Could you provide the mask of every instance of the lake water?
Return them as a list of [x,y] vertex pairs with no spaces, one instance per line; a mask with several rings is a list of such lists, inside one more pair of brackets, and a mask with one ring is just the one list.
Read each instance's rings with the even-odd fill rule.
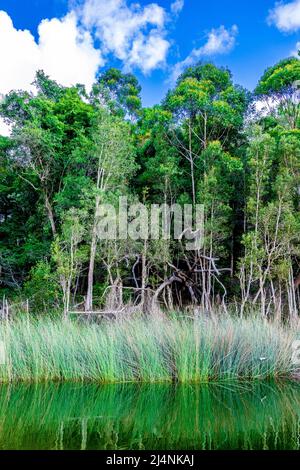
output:
[[0,387],[0,449],[147,449],[155,450],[206,449],[300,449],[300,385],[296,383],[269,383],[231,384],[219,385],[107,385],[103,386],[74,384],[59,385],[55,384],[30,386],[22,385]]

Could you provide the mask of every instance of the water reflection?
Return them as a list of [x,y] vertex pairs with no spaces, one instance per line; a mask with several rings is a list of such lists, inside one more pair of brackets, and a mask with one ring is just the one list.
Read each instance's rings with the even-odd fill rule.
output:
[[255,383],[253,384],[235,384],[196,386],[144,385],[108,385],[104,386],[72,384],[24,386],[0,386],[0,449],[158,449],[300,449],[300,385],[293,383]]

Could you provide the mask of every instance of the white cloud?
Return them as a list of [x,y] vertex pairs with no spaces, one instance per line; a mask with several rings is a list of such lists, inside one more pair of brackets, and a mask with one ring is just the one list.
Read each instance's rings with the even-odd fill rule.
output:
[[[137,4],[128,4],[127,0],[73,0],[73,8],[68,15],[61,19],[55,18],[48,20],[43,20],[38,27],[38,37],[37,41],[29,30],[17,30],[6,12],[0,10],[0,60],[2,72],[0,76],[0,93],[6,93],[13,89],[33,90],[32,83],[37,70],[42,69],[53,79],[66,86],[82,83],[89,89],[95,79],[97,71],[104,63],[104,58],[110,55],[120,60],[127,71],[138,67],[145,75],[158,67],[164,67],[170,44],[166,38],[167,32],[166,25],[170,21],[165,9],[153,2],[143,6]],[[172,11],[178,13],[183,6],[184,0],[175,0],[171,6]]]
[[207,41],[202,47],[193,49],[186,59],[176,64],[173,71],[171,80],[174,81],[182,72],[185,68],[192,65],[198,61],[201,57],[205,57],[228,53],[233,49],[236,43],[236,37],[238,33],[238,27],[234,24],[230,29],[226,29],[223,25],[218,28],[214,28],[208,33],[207,37]]
[[207,56],[227,53],[232,50],[235,45],[236,40],[236,36],[238,32],[238,29],[236,25],[234,25],[228,30],[223,26],[211,30],[208,35],[208,39],[205,45],[199,49],[195,51],[196,55],[203,56]]
[[77,21],[74,13],[70,13],[64,19],[60,20],[55,18],[51,20],[43,20],[39,26],[38,30],[40,39],[39,42],[39,48],[41,56],[41,67],[44,71],[63,85],[72,85],[76,83],[83,83],[90,89],[100,66],[104,64],[100,51],[94,48],[93,40],[89,32],[80,30],[77,25]]
[[6,124],[2,118],[0,118],[0,135],[8,137],[10,135],[11,131],[11,127],[7,124]]
[[15,88],[30,88],[30,84],[33,80],[35,71],[38,67],[40,57],[38,45],[35,42],[34,38],[30,32],[25,30],[16,30],[13,25],[11,18],[4,11],[0,11],[0,61],[2,70],[0,76],[0,93],[6,93]]
[[133,66],[137,65],[142,71],[145,74],[157,67],[164,64],[169,45],[168,41],[167,41],[158,34],[153,31],[146,39],[144,35],[141,34],[133,41],[132,48],[128,56],[128,62],[126,67],[130,69],[132,65]]
[[167,15],[165,9],[154,3],[149,4],[143,7],[138,4],[134,4],[128,5],[126,0],[85,0],[77,10],[79,16],[82,24],[85,28],[90,29],[94,28],[96,37],[100,42],[103,53],[107,54],[111,53],[125,64],[126,68],[133,67],[138,67],[145,73],[163,65],[165,61],[170,44],[165,38],[166,33],[165,24],[167,19]]
[[291,51],[291,55],[296,57],[299,58],[300,45],[300,41],[298,41],[295,46],[295,49]]
[[[37,40],[29,30],[19,30],[15,28],[11,19],[5,11],[0,11],[0,60],[2,72],[0,76],[0,92],[5,94],[14,89],[33,90],[32,82],[38,69],[42,69],[53,79],[66,86],[82,83],[89,89],[95,79],[98,70],[104,63],[104,59],[111,55],[121,61],[126,71],[138,67],[145,75],[157,68],[165,66],[167,54],[170,47],[170,42],[167,38],[167,26],[170,22],[170,13],[156,3],[150,3],[143,6],[137,3],[133,4],[126,0],[72,0],[72,10],[62,19],[55,18],[42,20],[38,27],[38,35]],[[171,11],[176,16],[184,6],[184,0],[175,0],[170,5]]]
[[176,0],[171,4],[170,8],[172,13],[174,13],[176,15],[180,13],[184,6],[184,0]]
[[24,30],[18,30],[14,27],[11,19],[6,12],[0,10],[0,60],[2,72],[0,76],[0,93],[6,93],[13,89],[31,90],[35,74],[38,69],[42,69],[54,79],[63,85],[68,86],[78,83],[84,84],[89,88],[92,84],[99,66],[103,64],[100,51],[94,48],[92,37],[89,33],[79,28],[74,13],[69,14],[64,18],[60,19],[43,20],[38,27],[39,39],[37,43],[31,32]]
[[274,8],[269,12],[268,21],[269,24],[274,24],[280,31],[285,32],[292,32],[297,31],[300,27],[300,0],[295,0],[288,3],[281,3],[283,2],[276,3]]

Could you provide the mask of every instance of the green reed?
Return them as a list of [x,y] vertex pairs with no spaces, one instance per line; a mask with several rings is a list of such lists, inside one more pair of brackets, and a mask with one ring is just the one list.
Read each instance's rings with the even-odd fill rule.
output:
[[139,318],[121,321],[107,321],[97,324],[47,318],[41,319],[24,318],[0,322],[0,339],[4,341],[6,352],[6,362],[0,366],[0,382],[6,383],[17,381],[35,382],[52,381],[92,381],[103,383],[144,382],[151,383],[157,382],[202,383],[213,381],[240,379],[261,379],[287,376],[296,368],[292,364],[292,342],[297,336],[297,331],[279,325],[265,322],[258,319],[235,319],[228,317],[215,320],[176,318]]
[[194,385],[154,384],[150,385],[122,384],[101,385],[91,384],[41,384],[31,385],[25,384],[0,386],[0,449],[160,449],[300,449],[299,433],[300,429],[300,397],[298,384],[288,383],[254,382],[238,384],[238,383]]

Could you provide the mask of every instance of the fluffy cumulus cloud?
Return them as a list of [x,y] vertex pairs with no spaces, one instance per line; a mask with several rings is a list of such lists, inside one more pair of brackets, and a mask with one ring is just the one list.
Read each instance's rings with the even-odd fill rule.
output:
[[164,8],[154,3],[143,6],[136,4],[128,4],[126,0],[85,0],[77,9],[78,15],[83,26],[89,30],[94,29],[96,38],[100,41],[102,53],[106,54],[110,53],[123,62],[128,69],[136,67],[147,73],[156,68],[164,65],[170,44],[166,37],[166,30],[165,26],[167,18],[167,14]]
[[275,4],[275,7],[269,12],[268,21],[269,24],[274,24],[280,31],[285,32],[294,32],[300,29],[300,0],[294,0],[294,1],[287,3],[280,2]]
[[[0,60],[2,72],[0,76],[0,93],[5,94],[14,89],[33,90],[33,82],[37,69],[42,69],[53,79],[66,86],[70,86],[79,83],[83,84],[89,89],[94,81],[99,68],[112,58],[119,59],[125,70],[139,69],[145,74],[165,65],[170,43],[167,37],[171,16],[177,17],[184,5],[184,0],[174,0],[170,5],[170,12],[153,2],[142,6],[129,0],[70,0],[70,12],[63,18],[54,18],[42,21],[39,26],[37,40],[29,30],[20,30],[16,29],[9,15],[0,9]],[[2,134],[8,130],[0,120],[0,130]]]
[[38,28],[37,41],[30,31],[16,29],[9,15],[5,11],[0,11],[0,55],[1,67],[3,72],[0,76],[0,93],[6,93],[13,89],[32,90],[32,83],[37,70],[42,69],[53,79],[66,86],[82,83],[89,89],[94,81],[99,68],[112,58],[119,59],[125,70],[139,69],[145,74],[165,65],[170,43],[167,37],[167,27],[170,23],[171,14],[177,16],[183,7],[185,0],[175,0],[171,3],[169,12],[156,3],[150,3],[142,6],[129,0],[72,0],[70,12],[63,18],[59,19],[42,20]]
[[186,59],[176,64],[173,70],[172,77],[172,81],[174,81],[186,67],[191,66],[203,57],[214,56],[220,54],[225,54],[231,51],[234,47],[236,43],[236,37],[238,33],[238,28],[235,24],[231,28],[227,29],[223,25],[218,28],[213,28],[208,34],[206,43],[202,47],[193,49]]
[[169,43],[163,38],[158,34],[153,31],[147,38],[142,34],[138,35],[133,42],[132,47],[128,55],[128,60],[126,65],[125,63],[125,68],[130,69],[135,66],[138,66],[146,75],[150,71],[165,63],[166,56],[169,48]]
[[61,84],[68,86],[83,82],[89,89],[99,67],[103,63],[100,53],[94,48],[92,39],[89,33],[78,28],[75,15],[71,13],[62,19],[43,20],[39,26],[38,31],[39,38],[38,43],[29,31],[16,29],[7,13],[0,11],[0,59],[2,71],[0,75],[0,93],[6,93],[13,89],[31,89],[35,74],[38,69],[42,69]]
[[71,13],[61,20],[55,19],[42,21],[38,29],[39,34],[40,68],[64,85],[71,85],[75,83],[84,83],[89,89],[94,80],[99,67],[104,64],[100,51],[94,47],[92,36],[89,32],[78,27],[76,18],[74,13]]
[[11,18],[4,11],[0,11],[0,59],[2,72],[0,75],[0,93],[6,93],[12,89],[17,88],[29,88],[32,81],[39,62],[39,49],[32,35],[29,31],[17,30],[14,27]]

